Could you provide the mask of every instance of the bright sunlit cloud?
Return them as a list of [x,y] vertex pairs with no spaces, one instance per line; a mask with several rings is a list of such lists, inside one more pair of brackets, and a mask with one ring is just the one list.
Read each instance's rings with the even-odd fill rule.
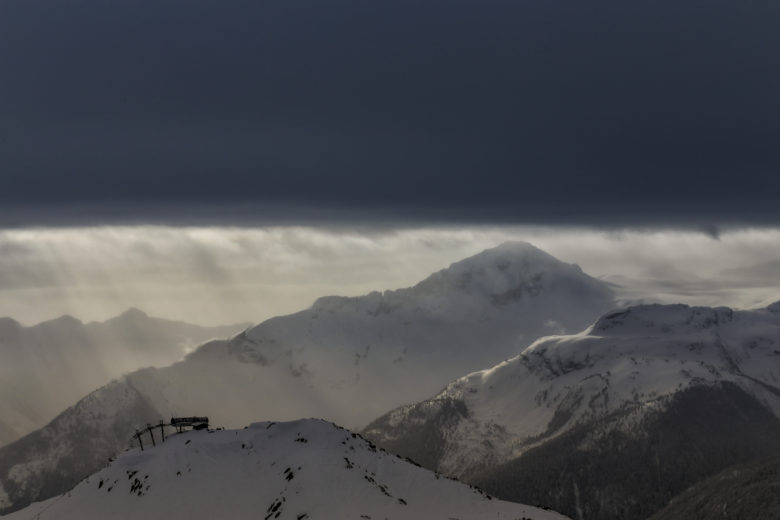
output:
[[624,299],[752,307],[780,299],[780,229],[729,229],[718,235],[686,230],[603,230],[594,228],[501,226],[394,228],[278,227],[256,228],[136,226],[51,229],[0,230],[0,316],[10,316],[28,325],[67,313],[85,321],[107,319],[134,305],[153,315],[205,324],[261,320],[307,308],[317,297],[334,294],[351,295],[409,286],[451,263],[509,240],[525,240],[566,262],[579,264],[586,272],[620,285],[619,294]]

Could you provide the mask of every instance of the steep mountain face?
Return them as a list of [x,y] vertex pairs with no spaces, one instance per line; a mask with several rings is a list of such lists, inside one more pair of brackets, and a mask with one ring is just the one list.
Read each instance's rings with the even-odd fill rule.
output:
[[216,518],[301,520],[318,518],[393,519],[482,519],[565,520],[562,515],[528,506],[495,500],[474,488],[442,477],[380,450],[357,435],[329,423],[317,420],[301,420],[287,423],[256,423],[241,431],[198,431],[170,436],[166,441],[144,451],[136,449],[127,452],[100,471],[84,480],[69,493],[32,506],[8,516],[8,520],[35,519],[78,520],[89,518],[122,519]]
[[188,351],[211,338],[233,335],[246,328],[247,324],[219,327],[202,327],[185,323],[153,318],[136,309],[132,309],[108,321],[85,324],[68,316],[26,328],[8,317],[0,319],[0,437],[0,447],[48,423],[57,414],[88,393],[124,373],[146,366],[165,366],[182,359]]
[[666,305],[637,306],[606,315],[581,334],[542,338],[511,360],[454,381],[432,399],[393,410],[366,427],[365,436],[392,451],[409,457],[430,468],[483,486],[500,497],[547,504],[575,518],[602,519],[646,518],[691,484],[732,464],[777,451],[780,446],[780,304],[753,311]]
[[89,395],[61,414],[46,426],[9,445],[0,448],[0,514],[41,499],[65,492],[77,482],[104,465],[107,460],[118,452],[117,446],[127,446],[136,428],[151,423],[157,423],[162,416],[141,394],[125,381],[115,381]]
[[747,393],[732,383],[712,385],[695,385],[663,400],[663,409],[644,414],[633,426],[627,428],[625,424],[635,418],[638,411],[627,409],[579,426],[528,451],[520,457],[475,475],[468,480],[505,499],[537,501],[568,512],[576,518],[591,519],[645,519],[668,503],[676,495],[691,485],[733,464],[780,453],[780,420]]
[[[121,380],[159,413],[153,420],[174,415],[209,415],[213,424],[236,427],[258,419],[289,420],[304,417],[323,417],[350,426],[366,424],[370,419],[405,402],[413,402],[433,393],[454,377],[513,355],[535,338],[552,331],[578,330],[613,305],[612,293],[607,285],[584,274],[577,266],[563,263],[528,244],[511,242],[455,264],[411,288],[352,298],[329,297],[318,300],[310,309],[288,316],[273,318],[229,340],[208,342],[181,362],[162,369],[142,369]],[[52,495],[21,496],[7,490],[25,485],[19,478],[9,487],[9,474],[0,473],[0,485],[6,486],[8,511]],[[55,477],[73,484],[84,475],[58,469]],[[122,424],[132,424],[138,420],[129,412],[122,414]],[[116,453],[126,446],[126,440],[113,446]],[[79,435],[75,430],[50,435]],[[0,450],[1,462],[8,452]],[[127,438],[133,432],[126,429],[123,433]],[[37,460],[32,454],[26,460]]]
[[763,520],[774,520],[780,517],[780,457],[733,466],[702,482],[693,486],[680,495],[674,498],[668,506],[652,516],[651,520],[708,520],[716,518]]

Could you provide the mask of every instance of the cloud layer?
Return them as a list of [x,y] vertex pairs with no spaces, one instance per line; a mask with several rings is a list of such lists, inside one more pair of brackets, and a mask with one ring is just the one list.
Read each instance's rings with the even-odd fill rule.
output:
[[780,229],[736,229],[723,231],[717,239],[703,232],[673,230],[607,231],[587,228],[492,226],[403,228],[378,227],[340,228],[282,226],[260,228],[137,226],[8,230],[0,232],[0,316],[10,316],[29,324],[68,313],[84,320],[105,319],[135,305],[154,315],[208,324],[261,320],[308,307],[317,297],[333,294],[350,295],[409,286],[455,261],[508,240],[526,240],[565,261],[578,264],[587,272],[619,284],[622,298],[750,307],[780,300]]

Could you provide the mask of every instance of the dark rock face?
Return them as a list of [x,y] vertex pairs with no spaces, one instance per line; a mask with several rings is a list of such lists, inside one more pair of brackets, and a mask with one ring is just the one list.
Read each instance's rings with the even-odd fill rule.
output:
[[633,410],[625,409],[588,424],[582,425],[525,453],[519,458],[469,478],[470,482],[503,499],[533,504],[543,504],[577,519],[600,520],[638,520],[647,518],[669,503],[672,498],[690,486],[732,465],[780,452],[780,420],[756,400],[734,384],[726,383],[716,386],[697,386],[675,394],[662,410],[650,413],[628,428],[619,426]]
[[116,381],[86,397],[54,419],[50,424],[0,449],[0,490],[4,490],[6,497],[0,504],[0,514],[6,514],[24,507],[30,504],[68,491],[82,479],[102,468],[110,458],[127,447],[136,428],[147,423],[155,423],[163,416],[129,383]]
[[366,438],[380,443],[388,451],[410,459],[426,468],[436,470],[446,444],[445,437],[449,431],[452,431],[459,421],[466,417],[468,412],[463,401],[454,399],[439,399],[427,403],[423,406],[412,406],[402,424],[394,425],[392,412],[381,417],[367,426],[363,433]]
[[761,520],[775,520],[780,517],[780,456],[769,459],[730,467],[718,474],[690,488],[673,499],[669,505],[651,517],[651,520],[707,520],[718,518]]

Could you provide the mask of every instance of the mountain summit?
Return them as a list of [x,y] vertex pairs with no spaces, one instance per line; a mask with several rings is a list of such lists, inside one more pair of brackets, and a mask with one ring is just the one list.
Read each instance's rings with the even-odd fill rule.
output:
[[95,518],[111,520],[132,519],[206,518],[303,520],[324,519],[447,519],[480,520],[485,519],[566,520],[562,515],[529,506],[495,500],[474,488],[439,476],[383,451],[353,433],[326,422],[311,419],[284,423],[256,423],[240,431],[193,431],[174,435],[143,452],[136,449],[125,453],[68,493],[10,515],[4,519],[76,520]]
[[413,288],[416,295],[435,294],[452,298],[459,293],[472,298],[484,298],[497,305],[506,305],[526,299],[530,300],[542,296],[547,292],[561,291],[575,297],[578,293],[589,296],[600,295],[607,299],[614,297],[609,288],[602,282],[584,274],[577,264],[567,264],[526,242],[508,242],[453,264],[448,268],[434,274]]

